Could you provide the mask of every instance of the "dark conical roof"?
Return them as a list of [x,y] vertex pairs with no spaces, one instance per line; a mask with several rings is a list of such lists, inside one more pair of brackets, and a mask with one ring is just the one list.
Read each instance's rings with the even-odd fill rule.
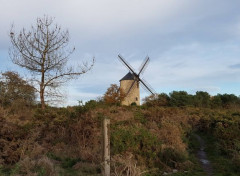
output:
[[134,80],[134,75],[130,72],[124,76],[120,81],[125,80]]

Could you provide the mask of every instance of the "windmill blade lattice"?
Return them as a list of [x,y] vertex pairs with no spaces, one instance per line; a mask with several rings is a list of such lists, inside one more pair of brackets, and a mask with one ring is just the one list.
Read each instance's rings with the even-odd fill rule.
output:
[[123,66],[126,66],[133,75],[134,76],[134,80],[127,92],[126,97],[129,94],[135,83],[136,81],[138,85],[139,83],[140,82],[142,86],[152,94],[155,94],[155,92],[151,87],[145,80],[141,79],[140,78],[140,74],[142,74],[146,68],[147,65],[150,59],[148,56],[146,57],[141,66],[140,69],[139,73],[137,75],[136,72],[134,70],[126,60],[119,54],[118,57],[120,61],[125,65]]
[[138,75],[143,74],[146,69],[147,66],[149,62],[150,58],[147,56],[141,65],[140,69],[139,67],[139,71]]
[[133,73],[136,74],[134,70],[126,60],[119,54],[118,57],[119,59],[124,65],[125,66]]
[[151,87],[149,83],[146,83],[148,82],[143,79],[139,79],[140,82],[143,88],[148,91],[152,93],[150,94],[154,94],[152,95],[156,94],[153,88]]

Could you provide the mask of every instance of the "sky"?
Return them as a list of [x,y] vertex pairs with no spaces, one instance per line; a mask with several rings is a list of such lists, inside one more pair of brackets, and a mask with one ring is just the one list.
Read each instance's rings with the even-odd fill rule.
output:
[[[129,71],[117,58],[120,53],[137,72],[146,55],[150,57],[150,61],[144,73],[141,77],[148,82],[157,93],[169,93],[173,91],[184,90],[193,95],[196,91],[206,91],[213,95],[227,93],[232,93],[238,96],[240,95],[240,1],[236,0],[125,0],[18,0],[0,0],[0,71],[15,70],[26,77],[29,73],[11,62],[8,51],[11,44],[8,36],[11,25],[14,24],[16,31],[24,28],[28,29],[36,23],[36,18],[46,15],[54,17],[57,24],[61,25],[63,30],[69,30],[70,36],[69,46],[77,48],[70,58],[70,64],[76,65],[84,61],[90,61],[95,56],[95,63],[93,69],[76,80],[71,81],[64,86],[66,98],[63,105],[76,105],[80,99],[85,102],[102,96],[111,84],[119,84],[119,80]],[[148,91],[140,90],[142,98],[149,95]]]

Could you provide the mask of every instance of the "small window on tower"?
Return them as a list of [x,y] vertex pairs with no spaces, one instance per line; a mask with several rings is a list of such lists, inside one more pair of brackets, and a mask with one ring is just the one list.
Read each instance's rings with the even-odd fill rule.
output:
[[136,97],[136,101],[138,101],[138,97]]

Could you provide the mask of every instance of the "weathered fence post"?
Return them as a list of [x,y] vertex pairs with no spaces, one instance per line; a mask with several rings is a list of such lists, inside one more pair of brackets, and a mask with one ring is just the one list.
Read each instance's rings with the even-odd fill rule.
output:
[[103,129],[102,127],[103,134],[102,132],[103,136],[103,158],[104,176],[110,176],[110,119],[109,119],[105,117],[103,119]]

